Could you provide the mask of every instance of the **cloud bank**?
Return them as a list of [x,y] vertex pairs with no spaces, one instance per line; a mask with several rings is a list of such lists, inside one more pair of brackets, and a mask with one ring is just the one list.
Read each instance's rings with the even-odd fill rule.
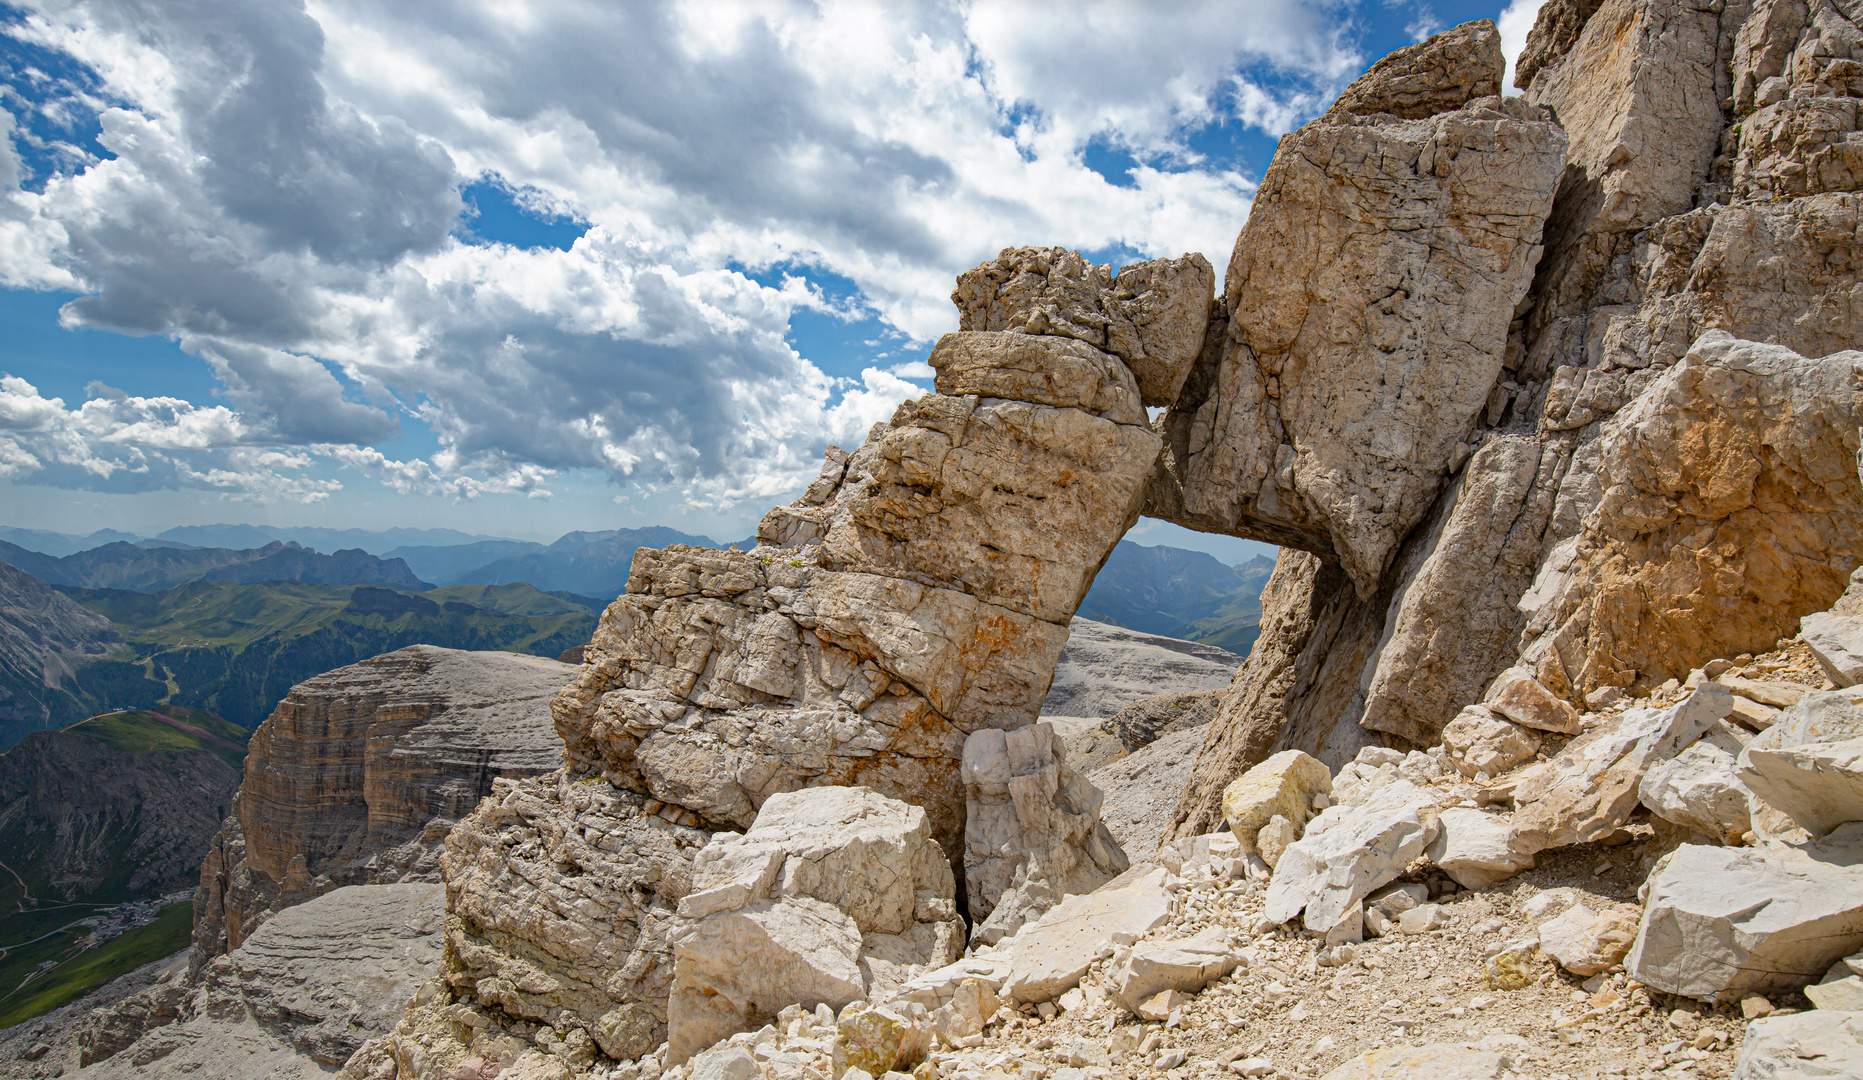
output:
[[[339,486],[329,467],[416,494],[548,493],[552,475],[583,469],[715,507],[771,500],[810,476],[823,443],[851,444],[925,385],[915,351],[956,322],[947,298],[953,276],[1010,243],[1053,243],[1153,257],[1200,249],[1221,269],[1254,187],[1238,163],[1199,151],[1200,136],[1228,127],[1277,134],[1315,112],[1365,62],[1349,43],[1347,9],[1328,0],[1155,4],[603,3],[49,2],[0,21],[21,60],[0,100],[0,286],[79,293],[62,311],[66,325],[169,337],[210,366],[224,388],[217,404],[130,395],[99,386],[84,403],[45,396],[17,371],[0,382],[0,477],[107,492],[195,487],[243,498],[317,501]],[[870,323],[908,346],[887,362],[833,375],[788,344],[791,321],[801,311]],[[564,248],[478,239],[461,193],[472,185],[505,193],[520,212],[577,221],[582,234]],[[395,440],[412,427],[432,433],[429,448],[395,457]],[[1133,164],[1124,173],[1089,167],[1094,146]]]

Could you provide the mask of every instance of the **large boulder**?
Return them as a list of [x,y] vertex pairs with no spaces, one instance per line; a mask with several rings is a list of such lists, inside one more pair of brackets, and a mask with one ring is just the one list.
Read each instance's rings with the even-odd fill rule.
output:
[[1637,805],[1639,787],[1647,770],[1679,755],[1732,711],[1732,696],[1723,686],[1704,684],[1682,702],[1667,709],[1632,709],[1571,741],[1556,757],[1523,773],[1513,791],[1517,809],[1510,842],[1522,854],[1598,840],[1623,824]]
[[1840,690],[1863,682],[1863,565],[1852,574],[1844,593],[1830,610],[1806,615],[1800,619],[1800,633],[1828,676]]
[[1259,853],[1257,836],[1277,816],[1287,822],[1295,840],[1304,832],[1307,822],[1315,815],[1314,796],[1332,793],[1332,775],[1323,762],[1301,751],[1289,750],[1272,756],[1249,770],[1224,789],[1222,803],[1224,820],[1246,852]]
[[1863,1075],[1863,1012],[1834,1012],[1820,1009],[1792,1015],[1766,1017],[1748,1024],[1742,1043],[1740,1056],[1733,1075],[1734,1080],[1836,1080]]
[[1410,861],[1423,853],[1437,834],[1439,812],[1435,795],[1403,779],[1379,788],[1358,805],[1329,807],[1307,824],[1305,835],[1284,850],[1265,898],[1265,917],[1281,924],[1303,914],[1307,929],[1326,933],[1361,911],[1360,902],[1374,889],[1398,877]]
[[1048,723],[1007,732],[989,728],[972,734],[965,743],[962,774],[967,796],[964,867],[973,940],[991,944],[1047,911],[1069,894],[1090,892],[1126,869],[1129,860],[1100,819],[1101,793],[1091,782],[1067,766],[1063,744]]
[[923,809],[863,789],[822,787],[771,796],[746,834],[718,834],[694,857],[690,892],[678,903],[679,922],[670,930],[674,959],[668,1011],[669,1062],[678,1063],[735,1032],[759,1028],[789,1004],[838,1009],[857,999],[876,1000],[926,970],[944,967],[961,952],[965,929],[955,910],[955,878]]
[[1769,806],[1784,813],[1814,836],[1821,836],[1847,822],[1863,820],[1863,690],[1853,687],[1841,690],[1808,692],[1783,712],[1776,723],[1750,742],[1737,760],[1740,781]]
[[1175,471],[1155,498],[1155,514],[1202,528],[1258,537],[1326,553],[1343,567],[1362,598],[1374,592],[1400,539],[1420,522],[1467,448],[1466,439],[1501,375],[1509,323],[1532,278],[1540,237],[1565,160],[1566,138],[1547,113],[1516,100],[1477,94],[1495,84],[1504,63],[1497,36],[1475,24],[1430,39],[1393,64],[1364,74],[1328,113],[1281,140],[1230,260],[1222,302],[1229,321],[1219,360],[1198,366],[1165,420]]
[[1451,807],[1441,810],[1437,835],[1424,852],[1431,861],[1464,888],[1478,890],[1487,888],[1535,865],[1535,855],[1516,852],[1510,842],[1510,823],[1506,816],[1470,807]]
[[1751,993],[1798,989],[1821,978],[1833,963],[1863,946],[1863,867],[1856,837],[1844,837],[1841,842],[1803,849],[1780,845],[1753,849],[1682,845],[1658,866],[1647,883],[1644,915],[1625,967],[1630,976],[1656,990],[1704,1000],[1729,1001]]
[[1737,764],[1747,742],[1743,730],[1725,720],[1719,720],[1697,740],[1674,757],[1653,765],[1638,784],[1638,800],[1659,818],[1728,844],[1737,843],[1751,828],[1750,805],[1752,793],[1737,775]]

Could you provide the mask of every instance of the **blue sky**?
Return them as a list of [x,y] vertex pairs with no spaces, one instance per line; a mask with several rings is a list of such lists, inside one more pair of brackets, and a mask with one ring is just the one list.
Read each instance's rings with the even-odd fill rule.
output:
[[[955,326],[951,278],[1009,244],[1064,244],[1115,264],[1200,249],[1221,270],[1277,136],[1321,111],[1342,86],[1384,52],[1470,18],[1496,17],[1516,50],[1537,4],[1297,0],[1236,3],[885,6],[860,3],[456,6],[254,2],[242,4],[0,6],[0,472],[0,524],[83,532],[106,526],[144,533],[216,521],[373,528],[416,526],[548,539],[568,530],[656,524],[734,538],[808,481],[824,444],[853,445],[899,401],[929,389],[928,343]],[[1242,557],[1249,545],[1144,522],[1131,538]]]

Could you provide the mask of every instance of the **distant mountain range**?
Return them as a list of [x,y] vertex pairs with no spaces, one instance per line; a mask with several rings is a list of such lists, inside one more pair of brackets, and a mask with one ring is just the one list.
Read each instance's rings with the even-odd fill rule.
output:
[[326,555],[293,543],[274,541],[253,549],[150,547],[119,541],[59,558],[0,540],[0,561],[16,566],[53,585],[153,592],[198,580],[244,583],[296,580],[317,584],[368,584],[391,588],[419,590],[432,588],[399,559],[384,560],[357,548]]
[[1259,633],[1260,595],[1274,566],[1274,559],[1264,555],[1231,567],[1207,553],[1161,546],[1149,547],[1123,541],[1116,546],[1077,612],[1080,617],[1157,635],[1207,643],[1245,657]]

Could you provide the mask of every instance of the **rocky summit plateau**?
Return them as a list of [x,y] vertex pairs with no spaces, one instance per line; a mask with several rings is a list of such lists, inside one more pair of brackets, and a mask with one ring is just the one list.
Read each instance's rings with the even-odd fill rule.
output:
[[[1059,248],[1015,247],[957,278],[958,328],[930,350],[937,388],[827,459],[802,497],[765,514],[748,549],[642,548],[575,665],[414,648],[297,686],[255,738],[235,807],[201,873],[193,956],[0,1034],[0,1068],[13,1077],[339,1075],[350,1080],[1083,1080],[1113,1077],[1798,1078],[1863,1076],[1863,451],[1862,5],[1853,0],[1547,0],[1519,59],[1513,96],[1494,24],[1470,22],[1383,58],[1316,119],[1280,140],[1221,279],[1198,253],[1111,269]],[[1141,515],[1281,546],[1247,659],[1071,622],[1098,570]]]

